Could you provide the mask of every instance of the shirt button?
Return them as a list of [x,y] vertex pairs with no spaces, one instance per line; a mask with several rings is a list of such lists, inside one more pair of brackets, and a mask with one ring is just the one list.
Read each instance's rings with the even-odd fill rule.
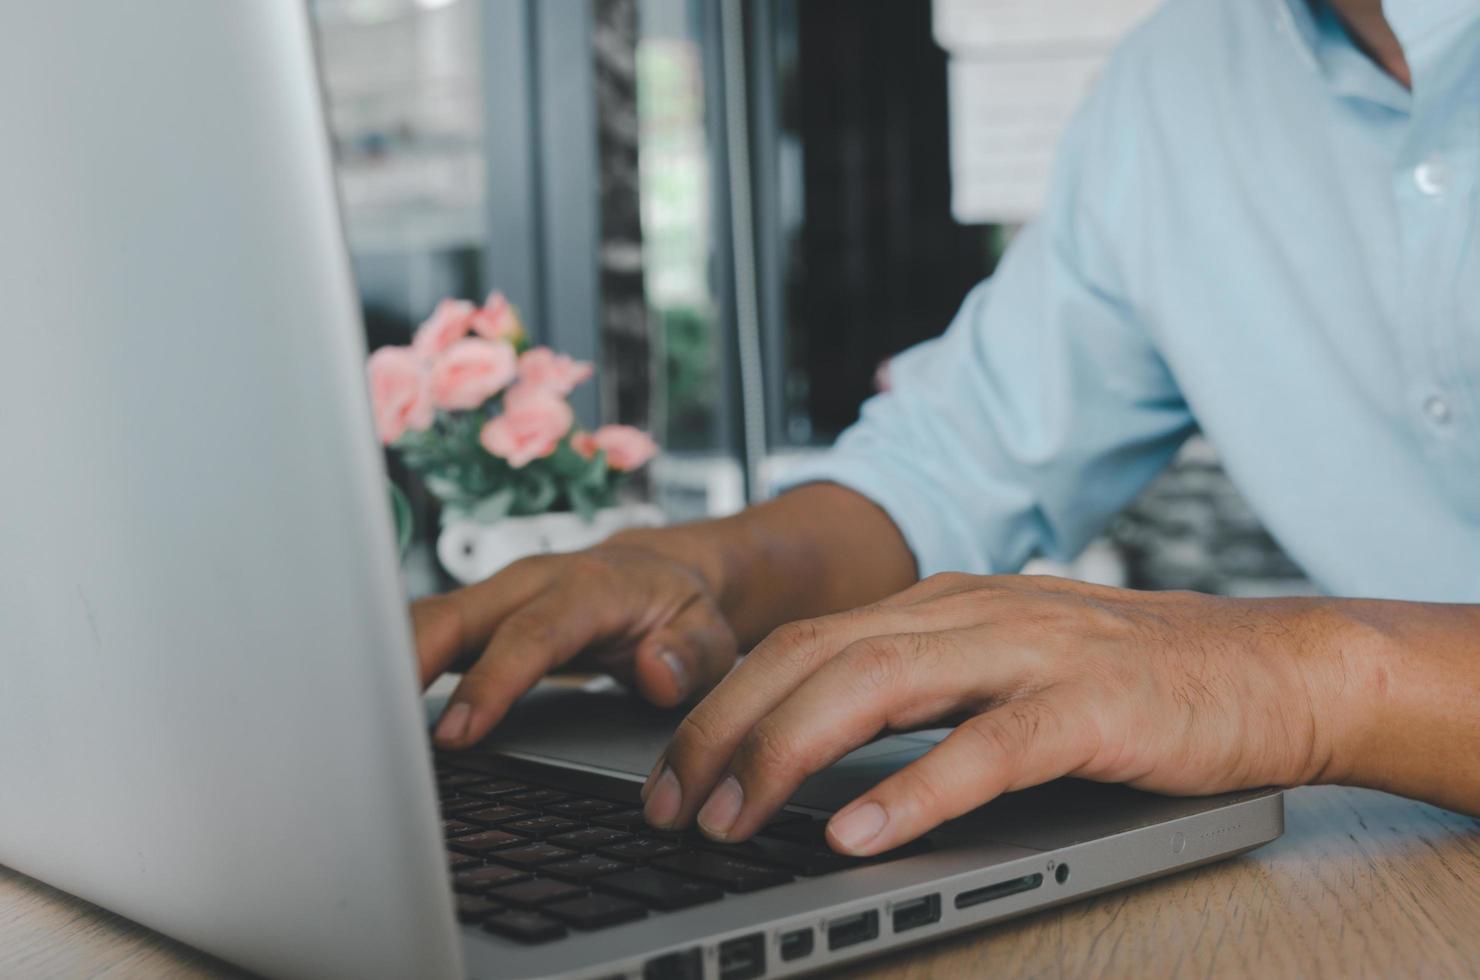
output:
[[1429,196],[1437,196],[1444,192],[1448,179],[1448,173],[1443,158],[1436,154],[1414,168],[1413,177],[1415,185],[1422,194]]
[[1451,410],[1446,400],[1436,395],[1426,399],[1423,406],[1424,412],[1433,423],[1441,425],[1447,424],[1451,418]]

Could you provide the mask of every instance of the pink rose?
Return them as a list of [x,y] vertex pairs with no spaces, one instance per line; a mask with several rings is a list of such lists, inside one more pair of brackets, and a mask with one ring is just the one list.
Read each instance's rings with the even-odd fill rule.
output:
[[474,312],[470,321],[471,329],[479,335],[489,340],[502,341],[514,343],[523,337],[524,331],[516,309],[500,291],[493,291],[488,297],[483,307]]
[[572,409],[564,399],[548,391],[520,393],[513,401],[506,399],[503,412],[485,424],[480,434],[480,442],[490,454],[505,459],[513,468],[521,468],[533,461],[551,455],[572,426],[574,418]]
[[530,349],[519,357],[519,377],[521,382],[544,388],[561,395],[569,394],[575,387],[591,377],[594,369],[592,363],[576,361],[567,355],[559,354],[544,346]]
[[375,424],[382,444],[392,444],[408,431],[424,431],[432,425],[434,415],[427,368],[419,357],[407,347],[381,347],[370,356],[367,367]]
[[574,433],[571,437],[571,446],[577,453],[588,460],[594,457],[599,450],[594,433],[582,431]]
[[475,409],[508,385],[515,378],[517,358],[513,347],[508,343],[469,338],[457,341],[433,362],[430,375],[431,395],[436,408],[446,410]]
[[429,361],[446,351],[455,343],[465,337],[469,331],[471,319],[477,309],[470,301],[450,299],[440,301],[433,313],[416,331],[411,346],[417,355]]
[[651,460],[658,453],[658,446],[649,434],[633,427],[624,425],[608,425],[598,429],[593,433],[578,433],[572,437],[572,447],[588,459],[594,457],[598,451],[605,451],[607,464],[614,470],[625,472],[636,470]]
[[505,409],[512,408],[520,402],[529,398],[539,399],[555,394],[547,389],[521,381],[514,384],[504,392],[503,403]]

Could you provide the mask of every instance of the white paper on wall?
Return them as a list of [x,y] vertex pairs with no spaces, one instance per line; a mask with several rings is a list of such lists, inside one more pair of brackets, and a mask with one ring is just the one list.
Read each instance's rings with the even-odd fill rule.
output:
[[1156,6],[1158,0],[932,0],[935,39],[950,54],[949,85],[953,215],[964,224],[1023,222],[1038,211],[1046,191],[1055,150],[1063,129],[1119,39]]

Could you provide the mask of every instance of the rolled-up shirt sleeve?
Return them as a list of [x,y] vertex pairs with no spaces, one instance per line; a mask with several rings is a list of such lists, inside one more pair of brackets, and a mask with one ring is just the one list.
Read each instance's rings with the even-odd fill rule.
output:
[[858,420],[829,451],[784,472],[779,490],[822,480],[846,486],[878,503],[896,524],[913,552],[921,577],[941,571],[1013,573],[1034,555],[1070,559],[1160,471],[1194,426],[1174,379],[1117,283],[1115,249],[1134,246],[1135,217],[1126,177],[1134,147],[1111,132],[1110,96],[1103,85],[1080,112],[1064,139],[1049,196],[1040,218],[1019,233],[993,277],[972,290],[946,334],[902,353],[890,364],[891,390],[867,401]]

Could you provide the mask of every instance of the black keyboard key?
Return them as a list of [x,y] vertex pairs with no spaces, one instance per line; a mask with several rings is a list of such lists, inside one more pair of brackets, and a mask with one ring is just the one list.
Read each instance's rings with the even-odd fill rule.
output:
[[489,893],[493,897],[508,904],[524,906],[535,906],[579,897],[585,894],[586,890],[578,885],[550,878],[536,877],[525,881],[498,888]]
[[523,868],[532,868],[577,857],[577,852],[545,843],[532,843],[525,846],[512,848],[498,852],[497,859],[501,862]]
[[594,855],[586,855],[581,857],[547,865],[540,870],[544,873],[583,883],[607,874],[630,869],[631,865],[624,862]]
[[729,891],[740,893],[749,892],[790,882],[794,879],[789,873],[706,851],[694,851],[660,858],[653,862],[656,867],[717,884]]
[[445,775],[439,775],[437,781],[439,788],[444,791],[455,790],[469,785],[486,781],[486,777],[478,773],[452,771]]
[[480,855],[505,848],[528,843],[527,839],[499,830],[484,830],[450,839],[447,843],[449,848],[465,853]]
[[461,870],[467,868],[480,866],[483,862],[480,858],[470,855],[463,854],[455,852],[448,852],[447,857],[449,869],[453,871]]
[[455,837],[475,832],[483,829],[481,826],[453,818],[443,819],[443,831],[445,837]]
[[583,930],[598,929],[643,918],[648,914],[646,908],[637,902],[610,895],[592,894],[540,907],[542,912]]
[[600,848],[597,853],[607,857],[639,864],[643,864],[660,857],[681,852],[687,849],[684,846],[669,840],[640,837]]
[[493,888],[528,879],[530,873],[503,866],[486,866],[457,871],[452,874],[453,889],[463,893],[480,893]]
[[458,816],[467,811],[488,807],[495,804],[491,799],[481,797],[459,796],[454,798],[441,800],[441,810],[445,816]]
[[599,815],[611,813],[622,809],[620,805],[603,800],[591,798],[578,798],[548,805],[546,808],[549,813],[572,818],[585,819]]
[[489,932],[525,943],[541,943],[563,938],[567,933],[566,927],[560,923],[541,914],[530,911],[515,910],[495,915],[484,921],[482,927]]
[[653,829],[647,823],[641,810],[627,810],[614,813],[592,817],[590,822],[601,826],[637,833],[654,833]]
[[456,898],[456,910],[459,921],[465,923],[474,923],[482,920],[497,912],[503,911],[506,907],[498,902],[490,900],[482,896],[470,894],[458,894]]
[[503,824],[515,820],[537,816],[537,812],[515,806],[493,803],[487,799],[479,800],[477,807],[460,810],[456,815],[458,819],[490,826]]
[[507,764],[497,759],[473,753],[458,753],[438,756],[437,764],[451,769],[472,771],[494,776],[501,776],[508,771]]
[[832,851],[783,840],[757,836],[748,841],[732,844],[721,844],[706,840],[696,845],[700,848],[740,859],[782,868],[799,875],[812,876],[826,874],[858,866],[864,862],[860,859],[847,857]]
[[583,851],[588,851],[627,840],[632,836],[626,832],[608,828],[592,827],[565,833],[549,838],[550,843]]
[[528,785],[510,780],[490,780],[462,787],[459,791],[466,795],[501,800],[515,794],[528,791]]
[[811,846],[826,848],[827,844],[825,834],[828,818],[806,818],[802,821],[793,821],[774,827],[768,826],[759,831],[760,835],[780,839]]
[[503,824],[503,829],[534,839],[541,839],[579,829],[581,825],[575,821],[553,816],[538,816],[514,821]]
[[787,826],[795,826],[815,819],[806,814],[793,811],[782,810],[777,813],[762,826],[761,833]]
[[506,802],[529,807],[540,807],[567,800],[570,795],[555,790],[540,788],[529,788],[506,794],[501,798]]
[[650,907],[663,911],[671,911],[717,900],[723,897],[723,891],[719,886],[648,868],[606,875],[595,882],[597,888],[643,902]]

